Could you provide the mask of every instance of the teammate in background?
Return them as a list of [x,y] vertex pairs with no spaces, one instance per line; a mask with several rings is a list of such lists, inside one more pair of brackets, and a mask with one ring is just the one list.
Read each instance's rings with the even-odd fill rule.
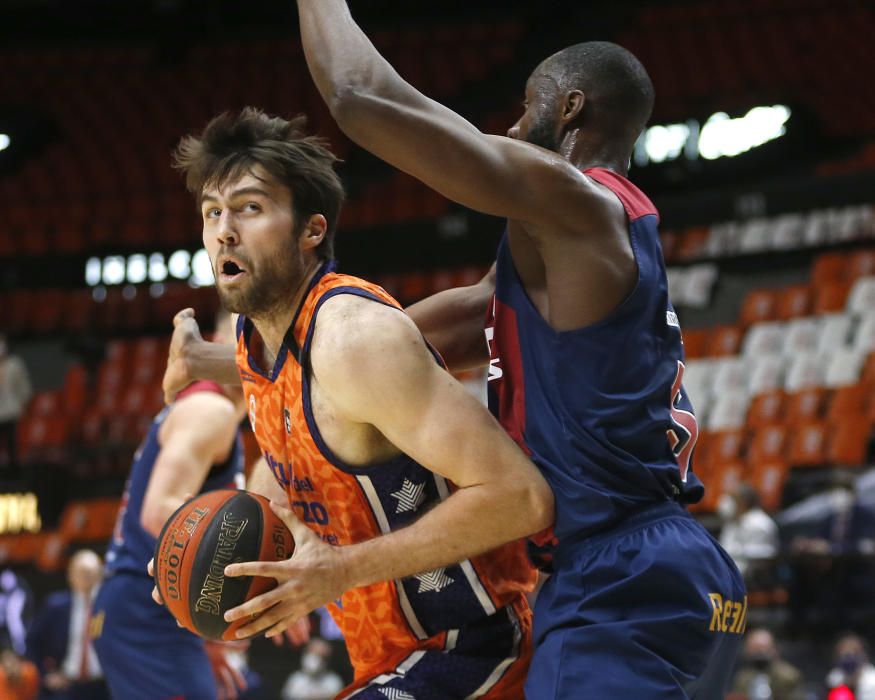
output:
[[[97,635],[94,644],[112,696],[120,700],[163,700],[180,696],[188,700],[211,700],[236,697],[235,685],[244,686],[241,678],[226,664],[222,664],[223,652],[215,649],[209,659],[203,639],[180,627],[167,610],[155,606],[151,599],[152,581],[145,569],[153,554],[157,537],[168,518],[190,494],[220,488],[235,488],[238,476],[242,477],[243,447],[237,430],[245,410],[238,390],[236,398],[211,382],[193,383],[154,419],[149,432],[136,453],[106,560],[106,578],[94,603],[93,627]],[[233,324],[228,313],[221,313],[217,319],[216,340],[233,343]]]
[[702,498],[702,484],[688,467],[699,428],[682,384],[684,369],[680,324],[669,300],[654,205],[625,177],[634,145],[652,111],[654,88],[640,61],[622,47],[604,42],[577,44],[552,55],[537,67],[526,84],[523,115],[505,137],[485,135],[460,116],[421,94],[395,73],[352,19],[345,0],[298,0],[303,48],[313,79],[341,129],[360,146],[465,206],[509,219],[494,273],[474,288],[447,293],[411,310],[412,315],[453,366],[489,365],[490,405],[507,431],[547,477],[556,497],[555,537],[538,539],[552,557],[554,573],[540,593],[535,608],[535,653],[526,689],[529,698],[721,698],[741,640],[746,606],[743,583],[732,561],[682,506]]
[[[177,162],[202,209],[204,243],[213,264],[219,296],[225,308],[239,314],[237,364],[252,427],[269,467],[250,480],[249,489],[282,487],[288,508],[273,504],[294,535],[296,551],[289,561],[230,564],[225,574],[271,576],[279,586],[225,614],[228,621],[253,617],[237,634],[274,636],[308,612],[327,603],[342,630],[355,672],[355,683],[344,697],[384,700],[388,697],[451,700],[471,697],[520,699],[530,653],[530,611],[523,594],[535,581],[520,538],[548,527],[553,521],[552,494],[543,478],[484,408],[442,366],[412,322],[385,291],[365,281],[333,272],[333,238],[344,192],[333,169],[334,157],[318,139],[302,135],[303,119],[288,122],[248,108],[235,118],[224,115],[213,120],[199,138],[186,137],[177,152]],[[198,329],[190,312],[179,314],[172,356],[178,359],[179,334],[195,339]]]

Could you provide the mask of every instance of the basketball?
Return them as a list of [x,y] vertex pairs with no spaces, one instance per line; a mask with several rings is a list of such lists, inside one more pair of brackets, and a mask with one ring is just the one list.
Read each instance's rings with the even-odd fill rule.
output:
[[225,578],[224,569],[230,563],[254,561],[277,561],[287,559],[294,551],[293,538],[286,526],[272,511],[267,499],[257,494],[235,490],[216,490],[201,495],[183,504],[168,520],[159,536],[154,557],[154,580],[166,606],[182,626],[205,638],[226,641],[235,639],[236,629],[250,621],[245,619],[230,623],[223,620],[225,612],[275,587],[276,583],[272,578],[242,576]]

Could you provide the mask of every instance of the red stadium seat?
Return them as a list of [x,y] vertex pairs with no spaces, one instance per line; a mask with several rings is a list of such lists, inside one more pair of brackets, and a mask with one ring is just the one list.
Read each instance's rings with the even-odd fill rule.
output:
[[806,285],[796,285],[784,289],[779,292],[776,307],[776,315],[779,320],[788,320],[792,318],[808,315],[810,309],[812,300],[812,295],[811,288]]
[[752,465],[750,479],[760,496],[762,507],[768,511],[774,511],[780,507],[783,488],[789,473],[789,464],[783,460],[768,460]]
[[748,464],[755,470],[759,464],[781,459],[784,454],[787,437],[787,428],[781,424],[762,426],[753,432],[747,454]]
[[814,263],[812,271],[812,282],[815,288],[820,288],[832,283],[842,281],[846,278],[848,266],[846,256],[842,253],[831,252],[822,254],[817,257]]
[[712,330],[708,342],[706,352],[706,356],[729,356],[738,354],[740,348],[743,335],[743,329],[739,326],[731,325],[717,327]]
[[848,294],[850,290],[851,284],[851,280],[839,280],[841,281],[830,282],[815,288],[815,297],[812,309],[814,314],[822,314],[840,311],[844,309]]
[[826,455],[829,462],[834,465],[841,466],[863,466],[867,456],[870,436],[870,422],[866,416],[849,417],[834,424],[829,439]]
[[747,423],[748,428],[753,429],[782,422],[786,397],[782,390],[775,389],[761,393],[754,397],[748,410]]
[[796,425],[820,419],[823,415],[830,391],[821,387],[812,387],[787,395],[787,400],[785,404],[785,420],[788,425]]
[[827,442],[830,430],[826,421],[813,421],[798,426],[791,432],[787,452],[787,460],[792,467],[813,467],[822,466],[827,463]]
[[758,322],[775,320],[776,316],[776,309],[777,291],[770,289],[757,289],[748,293],[743,301],[739,315],[739,322],[746,327]]

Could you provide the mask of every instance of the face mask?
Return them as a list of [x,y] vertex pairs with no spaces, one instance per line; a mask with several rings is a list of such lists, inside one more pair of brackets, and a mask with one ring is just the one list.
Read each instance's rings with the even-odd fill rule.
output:
[[734,498],[728,494],[724,494],[720,498],[717,505],[717,513],[724,521],[732,520],[735,516],[737,512],[736,504]]
[[754,654],[747,658],[749,663],[756,671],[765,671],[770,667],[772,660],[770,656],[762,654]]
[[301,664],[302,670],[309,674],[315,674],[322,670],[323,664],[322,658],[316,654],[306,653],[302,657]]
[[862,659],[857,655],[853,653],[848,654],[844,654],[839,657],[839,666],[845,674],[849,676],[854,675],[862,664]]

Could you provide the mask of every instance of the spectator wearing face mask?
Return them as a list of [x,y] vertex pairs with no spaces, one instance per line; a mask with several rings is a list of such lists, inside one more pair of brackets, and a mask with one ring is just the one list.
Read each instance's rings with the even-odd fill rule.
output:
[[861,637],[855,634],[846,634],[838,639],[835,649],[835,657],[836,667],[832,669],[827,677],[827,685],[831,688],[847,687],[853,694],[854,700],[875,700],[875,667],[870,663],[865,643]]
[[301,670],[290,675],[282,691],[282,700],[332,700],[343,687],[343,682],[339,675],[329,669],[328,665],[331,655],[331,647],[326,641],[317,638],[310,641],[304,649],[301,659]]
[[803,678],[799,670],[780,658],[780,653],[772,633],[764,628],[748,630],[744,644],[740,667],[733,680],[731,691],[739,697],[745,697],[751,700],[802,700],[804,696]]

